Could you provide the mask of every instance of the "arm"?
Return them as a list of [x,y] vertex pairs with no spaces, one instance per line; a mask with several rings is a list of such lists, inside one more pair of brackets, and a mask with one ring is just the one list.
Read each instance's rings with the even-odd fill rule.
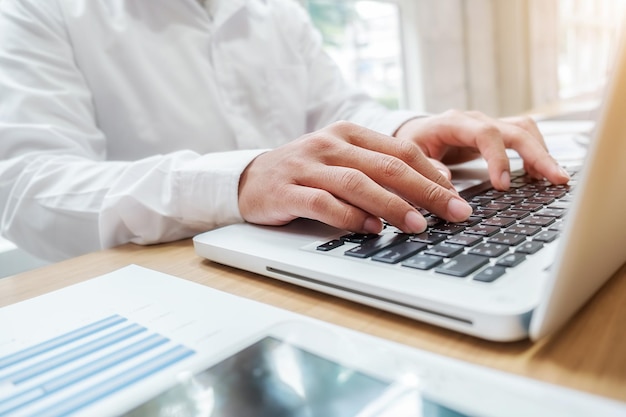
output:
[[99,128],[90,90],[73,58],[71,44],[55,1],[19,1],[3,0],[0,4],[0,204],[2,234],[30,252],[48,259],[59,259],[127,242],[150,243],[179,239],[218,225],[240,220],[237,204],[237,186],[240,172],[260,151],[249,151],[205,155],[184,151],[150,157],[135,161],[107,161],[107,138]]

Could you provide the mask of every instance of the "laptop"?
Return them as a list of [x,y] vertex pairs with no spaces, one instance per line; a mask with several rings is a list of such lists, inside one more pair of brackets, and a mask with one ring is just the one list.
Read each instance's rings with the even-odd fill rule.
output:
[[626,194],[623,190],[626,181],[626,47],[622,41],[586,157],[579,170],[572,167],[572,181],[566,186],[555,186],[543,181],[533,181],[521,173],[514,174],[510,191],[503,194],[492,189],[486,182],[460,192],[475,207],[471,221],[452,225],[428,215],[429,231],[421,235],[404,235],[389,225],[380,235],[366,236],[341,231],[312,220],[300,219],[282,227],[267,227],[249,224],[235,224],[198,235],[194,239],[195,253],[210,260],[337,296],[457,331],[493,341],[537,340],[557,330],[583,306],[626,261]]

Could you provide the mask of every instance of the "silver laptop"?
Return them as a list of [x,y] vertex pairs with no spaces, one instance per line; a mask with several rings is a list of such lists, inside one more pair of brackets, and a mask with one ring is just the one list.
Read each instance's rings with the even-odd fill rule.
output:
[[623,41],[605,95],[605,99],[584,164],[579,172],[572,171],[572,180],[568,186],[555,186],[543,181],[532,181],[520,173],[509,192],[503,193],[490,189],[489,184],[480,184],[461,193],[475,208],[471,221],[460,224],[449,224],[431,216],[429,232],[419,235],[405,235],[389,225],[380,235],[365,236],[341,231],[314,221],[301,219],[281,227],[267,227],[248,224],[238,224],[203,233],[194,238],[195,253],[212,261],[261,274],[489,340],[508,341],[528,338],[536,340],[558,329],[626,262],[626,70],[626,47]]

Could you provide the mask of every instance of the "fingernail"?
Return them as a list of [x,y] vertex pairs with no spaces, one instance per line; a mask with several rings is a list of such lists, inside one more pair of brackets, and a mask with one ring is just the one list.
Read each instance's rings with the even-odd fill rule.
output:
[[426,220],[418,213],[414,211],[409,211],[405,216],[405,224],[408,229],[406,232],[411,233],[420,233],[426,230],[427,226]]
[[500,178],[501,182],[501,185],[506,189],[508,189],[510,186],[510,173],[507,171],[503,171]]
[[370,233],[379,233],[382,229],[382,224],[380,219],[376,217],[368,217],[365,221],[363,227],[365,232]]
[[561,175],[569,180],[571,178],[569,174],[565,169],[564,167],[560,166],[559,167],[559,172]]
[[459,198],[450,198],[448,205],[448,214],[456,221],[461,221],[467,219],[471,215],[473,211],[471,207],[466,201]]

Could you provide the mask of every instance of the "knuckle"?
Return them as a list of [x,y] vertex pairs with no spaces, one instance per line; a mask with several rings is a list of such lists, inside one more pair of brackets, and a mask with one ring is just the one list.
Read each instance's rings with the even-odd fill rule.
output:
[[402,160],[392,157],[386,157],[380,159],[379,163],[378,170],[384,177],[389,178],[396,178],[402,175],[406,172],[406,164]]
[[420,153],[419,148],[415,144],[410,141],[400,140],[402,141],[396,141],[396,153],[401,160],[406,161],[413,161],[418,157]]
[[447,196],[445,191],[440,187],[434,184],[425,186],[422,191],[422,195],[424,200],[432,203],[441,203],[445,201]]
[[303,202],[305,209],[308,213],[319,213],[325,209],[326,201],[326,197],[324,193],[320,192],[310,192],[307,196],[304,202]]
[[322,153],[326,153],[332,150],[336,144],[336,142],[331,135],[321,132],[317,134],[309,137],[305,142],[305,147],[313,153],[316,154]]
[[483,138],[488,139],[492,139],[501,136],[501,132],[499,128],[493,123],[489,122],[485,122],[478,128],[477,135],[479,139]]
[[339,120],[331,124],[329,127],[330,130],[339,134],[346,135],[353,131],[354,130],[356,125],[354,123],[347,121],[343,120]]
[[340,174],[339,182],[344,190],[348,192],[353,193],[359,190],[363,185],[364,179],[364,175],[359,171],[352,169],[348,169]]

